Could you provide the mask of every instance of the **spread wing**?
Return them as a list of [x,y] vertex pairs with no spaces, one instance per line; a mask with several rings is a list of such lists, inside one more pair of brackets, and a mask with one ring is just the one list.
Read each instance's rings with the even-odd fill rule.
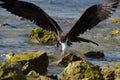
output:
[[7,9],[7,11],[11,12],[11,13],[16,15],[27,19],[33,22],[40,27],[49,31],[52,31],[56,33],[56,35],[58,31],[62,31],[60,27],[59,26],[56,21],[55,21],[49,16],[39,7],[31,3],[26,2],[17,0],[0,0],[0,1],[4,3],[0,3],[0,6],[3,8]]
[[74,36],[79,36],[79,34],[82,34],[87,30],[92,28],[100,22],[106,19],[110,16],[111,16],[111,15],[116,9],[119,2],[119,0],[106,0],[101,4],[97,4],[90,7],[85,11],[81,17],[74,26],[68,33],[68,35],[69,37]]

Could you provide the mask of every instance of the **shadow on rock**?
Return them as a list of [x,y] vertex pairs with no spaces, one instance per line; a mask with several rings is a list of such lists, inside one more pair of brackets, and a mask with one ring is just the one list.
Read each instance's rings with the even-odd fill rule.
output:
[[[17,54],[7,59],[6,60],[6,61],[8,64],[12,64],[19,63],[22,67],[22,71],[25,73],[23,74],[27,74],[32,70],[36,71],[38,73],[42,74],[46,72],[47,70],[48,65],[49,61],[48,63],[48,57],[46,52],[42,51],[37,51],[39,52],[25,52]],[[11,56],[11,53],[10,54]]]
[[0,80],[27,80],[26,77],[22,71],[21,68],[20,64],[15,63],[17,64],[8,64],[4,62],[3,62],[1,66],[0,67]]
[[103,58],[104,56],[104,52],[102,51],[91,51],[89,52],[88,52],[84,54],[86,57],[93,58]]
[[71,52],[68,52],[68,53],[62,56],[56,63],[58,65],[67,66],[70,62],[82,60],[82,58],[78,56]]

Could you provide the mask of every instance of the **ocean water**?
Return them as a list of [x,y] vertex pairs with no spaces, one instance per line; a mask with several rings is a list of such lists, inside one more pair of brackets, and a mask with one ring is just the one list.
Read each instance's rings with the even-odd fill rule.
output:
[[81,9],[83,9],[87,8],[92,5],[95,4],[99,3],[102,1],[100,0],[91,0],[93,1],[89,0],[23,0],[26,1],[31,2],[39,6],[43,9],[46,11],[44,12],[46,12],[51,16],[55,17],[59,17],[74,18],[78,18],[78,15],[79,17],[81,13],[80,12]]

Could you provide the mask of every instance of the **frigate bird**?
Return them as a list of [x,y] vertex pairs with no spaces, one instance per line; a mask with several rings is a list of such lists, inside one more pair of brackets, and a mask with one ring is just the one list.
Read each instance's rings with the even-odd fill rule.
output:
[[0,0],[1,1],[0,6],[13,14],[17,15],[17,16],[25,18],[31,21],[40,27],[49,31],[51,31],[56,34],[57,38],[57,43],[58,41],[57,45],[59,46],[60,44],[62,47],[62,52],[64,53],[66,50],[67,43],[76,42],[90,42],[95,44],[98,45],[98,44],[93,41],[89,40],[79,37],[80,34],[82,34],[88,30],[92,28],[102,21],[106,19],[111,16],[116,9],[118,5],[119,1],[120,0],[104,0],[103,3],[96,4],[91,6],[87,9],[86,10],[78,20],[69,32],[64,32],[59,26],[56,21],[51,18],[44,10],[34,4],[28,2],[17,0]]

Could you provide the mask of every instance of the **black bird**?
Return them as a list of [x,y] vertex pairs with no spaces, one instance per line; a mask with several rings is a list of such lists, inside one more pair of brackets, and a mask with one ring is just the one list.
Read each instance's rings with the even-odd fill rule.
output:
[[0,0],[3,3],[0,3],[0,6],[13,14],[14,14],[21,17],[25,18],[31,21],[40,27],[49,31],[51,31],[55,33],[56,34],[58,43],[57,42],[58,47],[60,44],[62,47],[63,54],[65,52],[67,43],[76,42],[90,42],[95,44],[98,45],[98,44],[90,40],[84,39],[79,37],[79,34],[83,34],[85,32],[89,29],[93,28],[95,26],[100,22],[106,19],[111,16],[112,13],[115,12],[116,9],[118,5],[119,1],[120,0],[104,0],[103,3],[99,4],[97,4],[93,5],[86,10],[79,19],[69,32],[63,32],[61,28],[59,26],[56,21],[51,18],[46,12],[39,7],[31,3],[23,1],[17,0]]

